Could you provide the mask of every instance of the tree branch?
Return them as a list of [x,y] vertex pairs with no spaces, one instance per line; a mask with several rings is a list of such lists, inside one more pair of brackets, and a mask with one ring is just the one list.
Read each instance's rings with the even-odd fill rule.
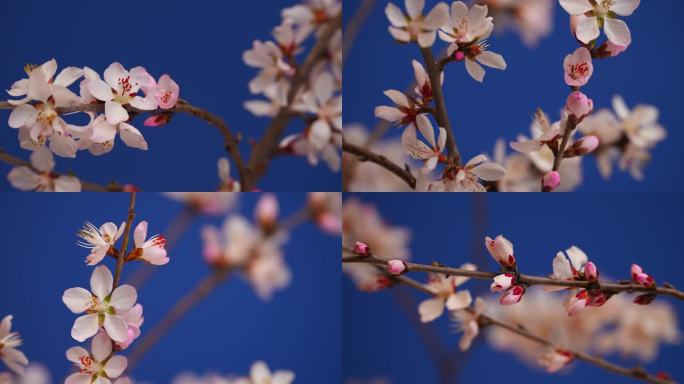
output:
[[[2,149],[0,149],[0,161],[14,166],[25,166],[29,168],[36,173],[43,173],[34,167],[33,167],[31,163],[27,161],[23,160],[8,153]],[[85,181],[79,178],[81,185],[82,191],[103,192],[112,192],[121,191],[121,188],[117,186],[103,186],[93,182]],[[53,172],[51,173],[57,176],[66,176],[64,174]]]
[[436,110],[434,114],[436,120],[440,127],[445,128],[447,135],[446,145],[449,154],[455,161],[459,167],[461,164],[461,156],[456,144],[454,136],[447,112],[441,82],[441,73],[435,60],[432,53],[432,49],[429,47],[420,49],[425,62],[431,85]]
[[127,256],[126,254],[129,242],[130,229],[133,221],[135,217],[135,206],[136,192],[131,192],[127,219],[125,223],[125,229],[122,242],[122,246],[118,253],[113,283],[113,289],[119,286],[119,282],[124,263]]
[[271,122],[265,133],[259,141],[253,148],[249,162],[247,176],[244,181],[242,189],[248,191],[254,189],[257,179],[261,177],[267,170],[271,156],[278,144],[278,142],[291,118],[292,114],[290,108],[301,87],[305,84],[309,77],[311,71],[320,58],[325,55],[329,42],[341,26],[342,13],[340,12],[323,27],[317,41],[302,64],[298,69],[290,85],[287,97],[287,106],[281,108]]
[[[550,341],[532,333],[520,327],[509,324],[489,316],[482,314],[478,318],[481,326],[496,326],[548,347],[553,348],[561,349],[568,352],[575,358],[604,369],[611,372],[647,382],[657,384],[674,384],[672,380],[661,378],[655,375],[647,373],[641,367],[628,368],[605,360],[586,353],[557,347]],[[396,276],[388,275],[392,280],[412,287],[434,297],[434,293],[415,280],[405,276]],[[469,307],[468,311],[473,311]]]
[[[448,275],[469,277],[479,279],[490,280],[504,272],[497,272],[475,271],[442,266],[428,265],[409,262],[405,262],[406,267],[408,272],[413,271],[428,272]],[[673,287],[665,286],[659,286],[651,288],[631,283],[621,283],[599,282],[601,289],[604,290],[618,292],[634,292],[655,293],[670,296],[680,300],[684,301],[684,292],[680,291]],[[586,281],[566,280],[562,280],[544,277],[521,274],[515,279],[520,283],[528,285],[541,285],[574,288],[588,288],[592,283]],[[376,265],[386,265],[388,260],[380,258],[376,256],[355,256],[343,257],[342,261],[348,263],[364,263]],[[351,250],[343,247],[343,251],[354,254]]]
[[360,161],[370,161],[384,168],[393,173],[404,181],[414,190],[416,186],[416,179],[410,172],[402,168],[384,156],[374,153],[368,149],[351,144],[347,142],[343,142],[343,151],[356,155]]

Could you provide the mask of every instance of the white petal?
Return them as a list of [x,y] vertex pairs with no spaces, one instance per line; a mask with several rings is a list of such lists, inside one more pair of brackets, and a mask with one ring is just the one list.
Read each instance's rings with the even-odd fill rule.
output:
[[624,120],[628,118],[630,114],[630,110],[629,109],[626,105],[623,98],[619,95],[615,95],[612,99],[612,105],[615,112],[619,118]]
[[604,30],[608,39],[616,45],[627,46],[631,44],[631,34],[629,29],[624,21],[616,19],[610,18],[604,18]]
[[480,54],[476,56],[476,60],[480,63],[487,66],[498,69],[505,70],[507,66],[505,61],[503,57],[499,54],[489,51],[485,51]]
[[[449,24],[449,8],[447,4],[440,2],[435,6],[425,18],[423,22],[423,28],[430,30],[436,30],[440,28]],[[433,41],[435,35],[433,33]]]
[[592,6],[588,0],[560,0],[560,5],[571,15],[579,15],[587,12],[593,10]]
[[31,163],[34,168],[41,172],[49,172],[53,170],[55,165],[54,158],[51,151],[43,147],[33,152],[30,157]]
[[82,357],[86,357],[90,355],[86,349],[85,348],[78,346],[74,346],[76,347],[72,347],[67,350],[66,355],[67,359],[72,362],[79,365],[81,364],[81,359]]
[[472,298],[470,292],[466,290],[464,291],[458,292],[449,296],[448,300],[446,301],[446,305],[447,309],[452,310],[456,310],[465,308],[469,306],[472,302]]
[[391,3],[388,3],[385,9],[385,13],[391,24],[397,27],[403,27],[407,26],[407,22],[405,17],[403,13],[400,8],[395,5]]
[[120,136],[122,140],[127,146],[143,150],[148,150],[148,145],[140,131],[136,128],[129,124],[125,123],[120,123]]
[[158,108],[157,101],[153,98],[151,98],[136,96],[128,103],[133,107],[140,110],[154,110]]
[[118,314],[119,311],[125,311],[131,308],[136,303],[137,299],[137,291],[133,286],[129,285],[121,285],[113,291],[111,296],[110,305],[116,309]]
[[26,166],[20,166],[12,168],[7,177],[9,182],[13,187],[23,191],[30,191],[36,189],[39,185],[41,180],[40,176],[35,173],[32,169]]
[[441,316],[444,310],[444,300],[439,298],[435,298],[422,301],[418,308],[419,315],[420,313],[421,322],[426,323],[434,320]]
[[68,376],[65,381],[65,384],[91,384],[91,375],[86,373],[83,373],[77,372]]
[[88,314],[80,317],[76,319],[73,325],[71,332],[71,336],[76,340],[82,342],[96,334],[99,328],[98,323],[98,314]]
[[486,162],[473,168],[469,171],[482,179],[488,181],[495,181],[501,179],[505,174],[505,169],[500,165],[496,163],[492,162]]
[[96,98],[101,101],[109,101],[113,99],[114,95],[110,86],[105,82],[99,79],[95,79],[87,82],[87,88],[90,93]]
[[55,85],[66,87],[71,85],[83,75],[83,71],[81,68],[73,67],[66,67],[60,72],[53,82],[54,86]]
[[123,317],[116,315],[105,314],[104,327],[107,333],[111,339],[117,342],[125,342],[128,337],[128,327],[126,322]]
[[71,176],[60,176],[55,179],[55,192],[81,192],[82,187],[80,181],[77,177]]
[[121,122],[127,121],[129,117],[128,113],[124,107],[120,103],[113,101],[105,101],[105,114],[107,121],[111,124],[117,124]]
[[573,277],[571,266],[568,260],[562,252],[558,252],[554,259],[552,263],[554,276],[555,278],[564,279],[569,279]]
[[405,6],[407,10],[408,15],[413,19],[417,18],[416,17],[421,15],[423,9],[425,4],[425,0],[405,0]]
[[410,33],[406,30],[393,27],[390,26],[388,29],[393,38],[398,41],[403,42],[409,42],[411,39]]
[[399,106],[405,107],[409,107],[410,105],[408,97],[402,92],[395,90],[390,89],[385,91],[384,94],[388,97],[396,104]]
[[630,16],[634,11],[640,4],[640,0],[615,0],[610,8],[610,10],[617,14],[621,16]]
[[425,48],[431,47],[434,43],[436,39],[436,32],[432,31],[434,32],[422,32],[418,34],[418,38],[417,40],[420,47]]
[[14,108],[10,114],[8,124],[12,128],[19,128],[24,126],[33,125],[36,121],[38,115],[38,111],[31,105],[27,104],[23,104]]
[[102,362],[111,354],[112,350],[112,343],[106,333],[100,331],[93,339],[91,345],[91,349],[93,356],[98,362]]
[[477,81],[482,82],[485,74],[485,70],[479,64],[472,60],[466,58],[465,62],[465,66],[468,73],[471,77]]
[[398,121],[402,119],[406,116],[402,111],[398,109],[393,107],[383,106],[379,106],[375,108],[375,116],[382,119],[392,122]]
[[95,295],[101,300],[107,297],[112,291],[113,277],[110,271],[106,266],[102,265],[95,268],[91,276],[90,282],[91,286],[91,292]]
[[575,31],[577,39],[586,44],[599,37],[600,32],[599,30],[597,18],[593,17],[579,16],[579,20]]
[[314,84],[314,93],[319,104],[323,105],[329,101],[332,97],[334,90],[334,80],[331,74],[324,72],[320,75],[319,75]]
[[66,290],[63,295],[62,299],[65,304],[73,313],[78,314],[86,311],[89,307],[92,297],[89,291],[83,288],[75,287]]
[[423,114],[416,116],[416,121],[418,128],[423,136],[427,139],[428,143],[433,147],[435,147],[434,129],[429,119]]
[[127,359],[123,356],[117,355],[110,358],[104,368],[105,372],[109,378],[117,378],[123,373],[127,366]]
[[588,258],[586,254],[579,248],[575,246],[573,246],[566,250],[567,255],[572,265],[576,270],[580,271],[583,266],[588,262]]

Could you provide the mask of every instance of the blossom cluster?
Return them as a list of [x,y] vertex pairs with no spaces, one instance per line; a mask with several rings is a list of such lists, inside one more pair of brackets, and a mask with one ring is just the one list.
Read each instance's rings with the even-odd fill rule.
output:
[[273,29],[273,41],[265,41],[255,40],[251,49],[244,52],[243,59],[246,65],[259,69],[258,75],[249,82],[249,89],[252,94],[261,95],[266,98],[246,101],[244,107],[256,116],[274,117],[286,109],[302,118],[306,125],[301,133],[290,135],[282,139],[279,145],[281,151],[299,156],[305,156],[311,165],[316,165],[322,158],[334,172],[340,169],[340,156],[342,120],[342,31],[338,28],[325,48],[324,53],[296,93],[292,96],[290,91],[297,76],[302,64],[297,63],[297,58],[305,49],[305,43],[311,37],[318,38],[323,30],[341,11],[342,5],[339,0],[307,0],[303,3],[282,10],[282,23]]
[[[6,315],[0,322],[0,360],[13,372],[20,375],[24,373],[25,368],[29,363],[27,357],[19,350],[16,348],[22,345],[22,340],[20,336],[17,332],[11,332],[13,316],[11,315]],[[11,378],[11,374],[7,373],[8,378]]]
[[208,374],[203,376],[199,376],[191,373],[183,373],[174,378],[171,384],[262,384],[266,383],[275,384],[289,384],[295,381],[295,375],[292,371],[286,370],[279,370],[272,372],[264,361],[257,361],[251,365],[249,376],[245,377],[239,376],[226,376],[215,374]]
[[[77,345],[67,350],[67,358],[78,370],[66,379],[66,383],[102,382],[106,383],[125,384],[130,383],[129,379],[122,376],[127,366],[127,358],[116,353],[128,348],[141,334],[141,327],[144,322],[142,305],[138,303],[138,293],[134,286],[124,284],[119,286],[106,264],[95,267],[90,279],[90,290],[79,287],[67,289],[62,296],[62,300],[69,310],[75,314],[84,314],[76,319],[71,330],[71,335],[76,341],[83,342],[91,338],[90,350]],[[155,265],[163,265],[169,262],[165,247],[166,241],[163,235],[147,237],[148,225],[147,221],[141,221],[134,230],[132,245],[128,251],[128,221],[119,226],[109,221],[98,228],[87,222],[78,233],[80,245],[91,251],[85,260],[87,265],[92,266],[102,263],[107,255],[117,259],[117,275],[119,275],[123,264],[137,260]],[[122,245],[116,245],[123,238]]]
[[[131,124],[132,118],[143,111],[170,110],[177,104],[180,86],[167,75],[162,75],[157,82],[142,66],[127,70],[118,62],[113,63],[104,71],[103,78],[91,68],[66,67],[57,73],[57,61],[53,59],[39,65],[28,65],[24,68],[28,77],[15,82],[7,92],[12,98],[7,102],[14,106],[7,123],[10,127],[18,130],[18,139],[22,148],[39,153],[31,161],[31,166],[16,167],[9,177],[10,183],[18,189],[46,191],[80,191],[80,183],[74,177],[59,177],[53,174],[54,163],[52,153],[60,157],[75,158],[78,151],[85,150],[96,156],[110,152],[114,146],[117,134],[127,146],[147,151],[148,145],[140,131]],[[88,121],[86,125],[67,122],[66,118],[75,112],[85,112]],[[145,125],[159,125],[155,116],[145,121]],[[72,90],[78,84],[78,94]],[[48,147],[50,154],[43,149]]]

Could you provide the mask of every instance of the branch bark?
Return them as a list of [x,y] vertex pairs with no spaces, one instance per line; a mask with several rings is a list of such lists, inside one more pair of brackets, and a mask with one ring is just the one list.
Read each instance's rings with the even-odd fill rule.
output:
[[410,172],[389,160],[385,156],[374,153],[368,149],[345,142],[343,142],[343,151],[356,155],[360,161],[370,161],[384,168],[393,173],[404,181],[414,190],[416,186],[416,179]]
[[[673,384],[674,380],[665,379],[655,375],[648,373],[639,367],[629,368],[613,363],[587,353],[557,347],[550,341],[532,333],[518,326],[515,326],[489,316],[482,314],[479,317],[479,321],[482,326],[496,326],[502,328],[545,346],[561,349],[568,352],[577,359],[581,360],[611,372],[633,378],[634,379],[656,384]],[[388,276],[395,281],[409,286],[419,290],[433,297],[434,293],[415,280],[405,276],[392,276]]]
[[[406,267],[408,272],[413,271],[428,272],[448,275],[469,277],[479,279],[490,280],[504,272],[497,272],[475,271],[448,267],[405,262]],[[599,282],[601,289],[618,292],[632,292],[655,293],[670,296],[680,300],[684,301],[684,292],[680,291],[673,287],[661,286],[650,288],[631,283],[621,283]],[[532,285],[541,285],[574,288],[587,288],[592,284],[586,281],[564,280],[553,279],[551,278],[521,274],[517,281],[523,284]],[[376,265],[386,265],[388,260],[374,256],[355,256],[343,257],[343,262],[352,263],[364,263]],[[351,250],[343,248],[343,251],[353,253]]]
[[290,85],[287,97],[287,106],[281,108],[271,122],[265,133],[259,141],[253,148],[247,169],[247,174],[243,184],[243,190],[248,191],[254,189],[256,182],[267,170],[271,156],[276,148],[281,137],[286,127],[293,115],[290,109],[300,89],[307,81],[311,71],[320,58],[325,55],[329,42],[341,26],[342,12],[333,17],[321,31],[317,41],[302,64],[297,71]]
[[117,258],[116,266],[114,275],[113,284],[114,289],[119,286],[120,276],[127,256],[126,254],[129,242],[130,229],[133,221],[135,217],[135,206],[136,192],[131,192],[128,212],[127,219],[125,223],[125,229],[122,242],[122,246],[118,253]]

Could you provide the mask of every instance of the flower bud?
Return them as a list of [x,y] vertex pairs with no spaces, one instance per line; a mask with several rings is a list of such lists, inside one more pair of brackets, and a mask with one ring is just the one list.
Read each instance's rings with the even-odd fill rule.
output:
[[389,272],[390,273],[394,275],[399,275],[403,274],[406,270],[406,265],[403,260],[396,259],[392,259],[394,260],[389,260],[387,263],[387,268]]
[[588,135],[583,137],[572,145],[569,152],[570,152],[575,156],[579,156],[587,154],[593,152],[597,148],[599,144],[599,140],[597,136],[592,135]]
[[570,94],[567,99],[566,106],[567,110],[578,119],[580,119],[585,116],[589,114],[593,109],[593,101],[581,92],[575,91]]
[[258,201],[255,208],[255,218],[261,228],[268,232],[275,227],[279,209],[277,198],[272,194],[265,192]]
[[542,189],[544,192],[548,192],[552,191],[557,188],[560,184],[561,180],[559,172],[555,171],[550,171],[543,177],[542,184]]
[[618,45],[609,40],[605,43],[605,51],[609,53],[611,57],[614,57],[625,51],[628,47],[629,46]]
[[361,256],[368,256],[370,253],[370,247],[365,243],[358,241],[354,244],[353,252],[358,255]]
[[505,305],[509,305],[514,304],[520,302],[525,292],[525,288],[519,285],[515,285],[500,297],[500,304]]
[[490,287],[491,292],[503,292],[509,289],[514,283],[515,279],[513,275],[507,273],[498,275],[493,278],[493,282]]
[[453,54],[454,60],[459,61],[463,61],[465,58],[465,53],[462,51],[458,50]]
[[143,123],[144,126],[155,127],[162,126],[166,124],[170,121],[172,114],[170,113],[157,113],[159,114],[154,114],[145,119]]
[[500,235],[493,239],[486,237],[485,242],[486,247],[493,258],[501,265],[508,268],[516,266],[516,260],[513,254],[513,247],[512,243],[502,236]]
[[594,282],[598,281],[599,272],[598,272],[597,268],[593,262],[587,262],[584,266],[584,276],[586,280],[590,282]]
[[632,280],[636,283],[645,287],[654,287],[655,283],[654,279],[648,274],[644,273],[642,268],[636,264],[632,264],[631,269]]

